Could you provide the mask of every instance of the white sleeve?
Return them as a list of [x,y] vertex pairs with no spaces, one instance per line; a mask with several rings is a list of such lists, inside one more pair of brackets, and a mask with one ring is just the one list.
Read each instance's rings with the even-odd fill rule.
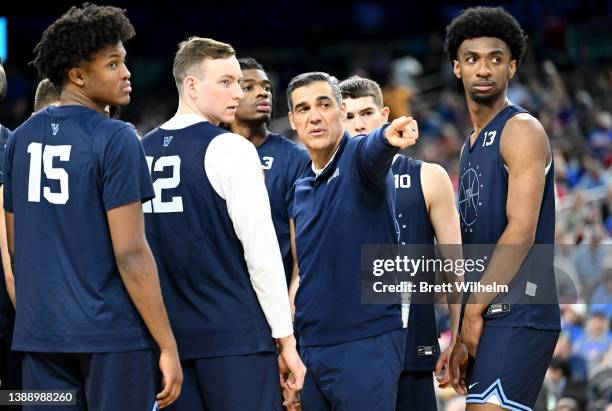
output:
[[268,195],[265,187],[263,170],[255,147],[245,138],[233,133],[225,133],[214,138],[207,148],[204,160],[204,166],[206,174],[215,191],[226,201],[229,214],[236,234],[242,244],[251,282],[271,330],[273,338],[285,337],[293,333],[288,294],[282,260],[272,220]]

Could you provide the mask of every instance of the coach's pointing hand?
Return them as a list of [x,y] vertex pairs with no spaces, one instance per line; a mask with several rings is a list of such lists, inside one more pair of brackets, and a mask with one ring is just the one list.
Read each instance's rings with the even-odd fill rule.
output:
[[390,145],[401,148],[405,148],[414,145],[419,135],[417,121],[410,117],[403,116],[396,119],[389,125],[385,131],[385,138]]

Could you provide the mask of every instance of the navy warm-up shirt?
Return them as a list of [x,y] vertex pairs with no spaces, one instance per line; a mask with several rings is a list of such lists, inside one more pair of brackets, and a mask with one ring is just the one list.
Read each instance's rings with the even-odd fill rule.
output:
[[[460,164],[459,205],[462,238],[463,244],[496,244],[507,225],[506,207],[508,188],[508,172],[500,152],[500,144],[504,127],[507,121],[516,115],[527,111],[519,106],[511,105],[500,111],[481,131],[471,146],[469,136],[464,145]],[[545,261],[544,268],[535,272],[527,273],[534,300],[537,293],[546,293],[546,304],[513,304],[509,296],[500,294],[495,302],[497,304],[509,303],[510,310],[485,314],[485,325],[524,327],[558,330],[560,326],[560,314],[557,302],[553,263],[553,251],[555,223],[554,182],[552,161],[546,170],[544,189],[536,231],[535,244],[551,246],[536,248],[540,254],[537,258]],[[516,277],[513,281],[514,289],[521,293],[526,289],[526,284],[516,284],[526,279]],[[528,296],[521,296],[522,300],[529,300]]]
[[300,284],[296,297],[296,319],[301,345],[310,346],[337,344],[377,335],[403,327],[399,305],[370,305],[361,303],[361,246],[367,244],[395,244],[399,241],[394,214],[395,192],[390,168],[393,157],[399,149],[385,142],[384,128],[375,130],[371,135],[352,138],[346,132],[332,160],[317,177],[311,169],[296,184],[293,210],[300,277]]
[[[0,264],[0,340],[4,340],[5,342],[10,344],[11,339],[15,313],[6,289],[6,286],[2,264]],[[2,171],[3,167],[5,146],[7,142],[10,130],[0,124],[0,185],[3,184],[3,176]]]
[[151,339],[123,284],[115,262],[106,213],[111,209],[152,198],[153,190],[143,150],[133,127],[121,121],[109,119],[94,110],[81,106],[50,107],[35,114],[12,133],[6,149],[4,175],[4,210],[14,213],[15,253],[15,274],[17,305],[13,349],[20,351],[59,352],[117,352],[143,349],[151,346]]
[[194,359],[277,351],[271,336],[282,337],[292,333],[288,299],[280,255],[274,234],[263,176],[254,146],[244,138],[220,128],[191,114],[177,116],[145,136],[143,141],[156,189],[156,197],[151,204],[145,204],[147,237],[156,257],[165,302],[177,341],[181,359]]
[[304,171],[310,160],[307,151],[285,137],[279,134],[270,133],[267,138],[257,149],[265,174],[265,184],[269,195],[272,218],[282,257],[287,282],[288,286],[291,279],[293,264],[293,258],[291,254],[289,217],[289,210],[292,197],[290,192],[293,188],[296,180]]
[[[400,244],[411,245],[434,244],[435,233],[428,214],[427,207],[421,184],[421,170],[423,162],[403,155],[398,155],[393,163],[392,170],[394,175],[396,191],[396,216],[400,230]],[[404,365],[404,371],[433,371],[440,350],[437,335],[435,311],[432,298],[427,298],[432,304],[426,304],[422,301],[410,305],[407,330],[406,351]],[[435,275],[435,273],[423,273],[423,275]]]

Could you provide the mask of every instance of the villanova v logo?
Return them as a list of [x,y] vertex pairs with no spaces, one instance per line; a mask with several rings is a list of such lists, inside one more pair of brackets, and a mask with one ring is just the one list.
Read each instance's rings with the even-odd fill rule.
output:
[[59,130],[59,124],[57,123],[51,123],[52,133],[54,136],[57,135],[57,134]]
[[173,138],[173,136],[166,136],[164,137],[163,146],[165,147],[169,146]]

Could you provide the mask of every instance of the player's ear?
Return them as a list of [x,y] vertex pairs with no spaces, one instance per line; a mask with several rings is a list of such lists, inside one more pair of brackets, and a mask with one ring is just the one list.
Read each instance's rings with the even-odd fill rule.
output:
[[80,87],[84,86],[85,82],[86,75],[83,69],[79,67],[73,67],[68,70],[68,77],[69,81],[75,84]]
[[340,105],[340,109],[342,117],[340,118],[345,119],[347,116],[347,109],[346,102],[342,100],[341,99]]
[[292,129],[295,130],[296,130],[296,126],[294,125],[292,112],[290,111],[289,110],[288,117],[289,121]]
[[383,119],[385,123],[388,122],[389,115],[390,111],[389,107],[385,106],[381,111]]
[[517,65],[517,63],[516,59],[512,59],[510,62],[509,67],[509,79],[512,79],[516,71]]
[[196,86],[198,82],[198,80],[195,76],[187,75],[183,81],[183,89],[185,93],[186,94],[190,97],[195,99],[197,97]]
[[461,79],[461,74],[459,62],[458,60],[453,60],[453,71],[457,79]]

